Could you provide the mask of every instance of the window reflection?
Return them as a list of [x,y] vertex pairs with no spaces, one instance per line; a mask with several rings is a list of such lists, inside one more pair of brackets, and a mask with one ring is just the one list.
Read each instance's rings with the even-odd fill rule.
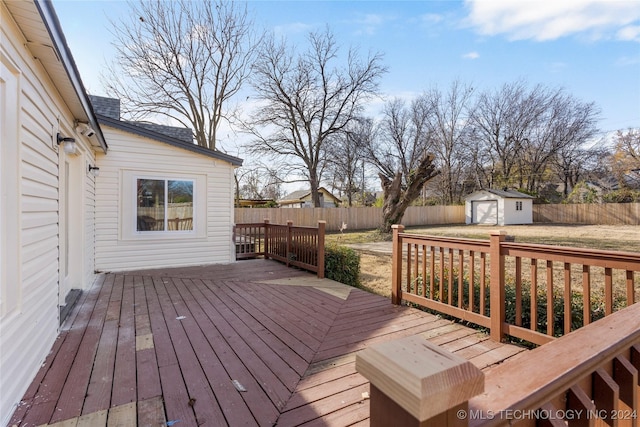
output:
[[193,231],[193,181],[180,180],[137,179],[137,231]]

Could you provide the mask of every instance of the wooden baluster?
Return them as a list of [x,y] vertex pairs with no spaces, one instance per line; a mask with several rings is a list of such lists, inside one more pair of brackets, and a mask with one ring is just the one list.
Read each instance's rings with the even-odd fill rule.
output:
[[532,258],[530,271],[531,275],[530,304],[530,312],[531,322],[530,329],[537,332],[537,281],[538,277],[537,268],[537,259]]
[[474,251],[469,251],[469,277],[468,284],[469,290],[468,288],[469,298],[469,310],[474,312],[474,298],[475,288],[474,284],[475,280],[475,272],[474,274],[475,266],[475,257]]
[[515,257],[515,322],[516,326],[522,326],[522,274],[521,257]]
[[434,300],[435,275],[435,249],[434,245],[429,247],[430,255],[430,291],[429,298],[433,300]]
[[554,335],[554,315],[553,274],[553,262],[549,260],[546,264],[547,298],[547,335],[552,336]]
[[447,287],[448,291],[447,299],[448,305],[453,305],[453,267],[454,263],[453,258],[453,249],[449,247],[448,252],[448,282]]
[[414,286],[413,284],[414,292],[417,296],[418,294],[418,271],[419,261],[420,251],[418,243],[414,244],[415,257],[414,262],[414,269],[413,280]]
[[567,400],[566,409],[574,414],[579,414],[579,417],[571,421],[571,426],[582,427],[595,427],[595,414],[596,408],[594,403],[584,391],[583,389],[576,385],[567,392]]
[[481,251],[480,258],[480,288],[479,297],[480,301],[479,302],[480,314],[485,316],[486,296],[486,253]]
[[592,397],[596,407],[597,413],[606,415],[602,418],[609,426],[616,427],[617,425],[617,419],[612,419],[611,414],[617,413],[619,396],[619,387],[611,377],[605,370],[600,368],[595,371],[592,375]]
[[444,302],[444,248],[440,246],[439,251],[439,300],[440,302]]
[[635,300],[635,296],[634,275],[634,271],[630,270],[626,270],[626,284],[627,302],[627,306],[634,304]]
[[547,403],[542,405],[540,409],[546,414],[550,414],[548,418],[544,418],[537,420],[536,426],[543,427],[567,427],[563,420],[559,418],[555,415],[561,413],[552,403]]
[[427,284],[426,280],[427,276],[427,267],[426,269],[428,253],[427,255],[427,249],[426,245],[422,245],[422,254],[423,252],[422,261],[422,296],[426,298],[426,290]]
[[571,263],[564,263],[564,334],[570,333],[571,329],[571,323],[572,318],[571,305]]
[[637,416],[638,396],[637,392],[638,384],[638,371],[629,360],[621,356],[617,356],[613,361],[613,378],[619,387],[620,409],[620,424],[626,426],[637,427],[637,417],[630,416],[635,412]]
[[411,276],[412,254],[412,245],[411,243],[407,243],[407,257],[406,278],[406,291],[407,293],[411,293],[411,281],[412,277]]
[[461,308],[463,307],[463,302],[464,280],[464,250],[458,250],[458,270],[459,268],[458,275],[458,307]]
[[613,293],[612,272],[612,268],[605,268],[605,315],[609,315],[613,313]]
[[590,265],[583,265],[583,278],[582,282],[583,294],[583,326],[589,324],[591,321],[591,300],[590,293],[591,295],[590,282]]

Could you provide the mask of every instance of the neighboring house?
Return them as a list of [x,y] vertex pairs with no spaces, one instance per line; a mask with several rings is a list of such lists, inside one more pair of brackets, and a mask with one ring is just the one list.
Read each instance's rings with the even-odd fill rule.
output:
[[533,220],[532,208],[533,202],[533,197],[523,193],[513,190],[484,189],[473,193],[465,197],[465,223],[470,224],[493,225],[528,224],[532,224]]
[[[242,160],[217,151],[213,151],[172,136],[180,134],[182,128],[163,126],[141,126],[136,122],[120,121],[119,109],[112,106],[120,101],[113,99],[91,96],[99,122],[109,143],[110,154],[98,156],[97,161],[101,172],[96,181],[96,192],[99,196],[96,202],[96,270],[101,271],[120,271],[159,267],[183,266],[234,262],[235,248],[232,241],[232,225],[234,221],[234,168],[241,165]],[[103,108],[107,100],[112,108]]]
[[[309,208],[314,207],[310,190],[300,190],[291,193],[278,202],[279,207],[284,208]],[[339,206],[342,201],[323,187],[319,187],[320,199],[320,207],[325,208],[331,208]]]
[[5,425],[54,344],[61,324],[75,296],[94,283],[96,270],[122,270],[234,261],[235,249],[231,240],[233,220],[233,168],[241,164],[240,159],[190,144],[190,132],[180,130],[171,136],[160,133],[167,127],[125,123],[109,115],[97,116],[86,93],[51,2],[42,0],[0,0],[0,294],[0,425]]

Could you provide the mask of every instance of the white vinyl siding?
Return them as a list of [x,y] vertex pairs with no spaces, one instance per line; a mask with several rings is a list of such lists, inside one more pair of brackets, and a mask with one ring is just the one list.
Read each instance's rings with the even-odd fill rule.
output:
[[[96,178],[97,193],[96,208],[96,268],[100,271],[118,271],[231,262],[235,259],[231,243],[233,216],[233,166],[229,163],[106,126],[102,127],[110,147],[108,155],[99,157],[100,176]],[[195,181],[195,192],[194,233],[135,233],[135,198],[132,193],[137,177],[156,177],[164,179],[186,179]]]
[[[54,138],[58,128],[73,129],[74,120],[66,105],[41,65],[25,47],[26,42],[5,7],[4,3],[0,3],[0,60],[2,64],[2,79],[15,78],[15,82],[4,87],[0,102],[7,101],[8,91],[16,91],[12,109],[2,109],[2,141],[0,165],[3,186],[12,190],[2,202],[0,220],[1,255],[3,262],[0,278],[0,287],[4,292],[0,316],[0,426],[5,424],[40,367],[54,342],[59,329],[59,277],[61,236],[59,225],[63,220],[59,200],[61,177],[59,177],[60,159]],[[92,284],[94,270],[91,244],[85,249],[91,253],[74,264],[82,270],[84,279],[75,284],[84,288]],[[85,140],[84,153],[79,156],[93,159],[93,151],[87,149]],[[7,123],[15,124],[15,130],[6,139]],[[84,230],[92,229],[93,224],[77,224]]]

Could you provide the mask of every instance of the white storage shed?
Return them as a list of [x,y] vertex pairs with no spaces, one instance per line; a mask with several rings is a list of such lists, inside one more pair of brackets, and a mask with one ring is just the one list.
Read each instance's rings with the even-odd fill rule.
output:
[[465,199],[465,224],[497,225],[531,224],[533,221],[532,209],[533,197],[523,193],[513,190],[484,189],[468,195]]

